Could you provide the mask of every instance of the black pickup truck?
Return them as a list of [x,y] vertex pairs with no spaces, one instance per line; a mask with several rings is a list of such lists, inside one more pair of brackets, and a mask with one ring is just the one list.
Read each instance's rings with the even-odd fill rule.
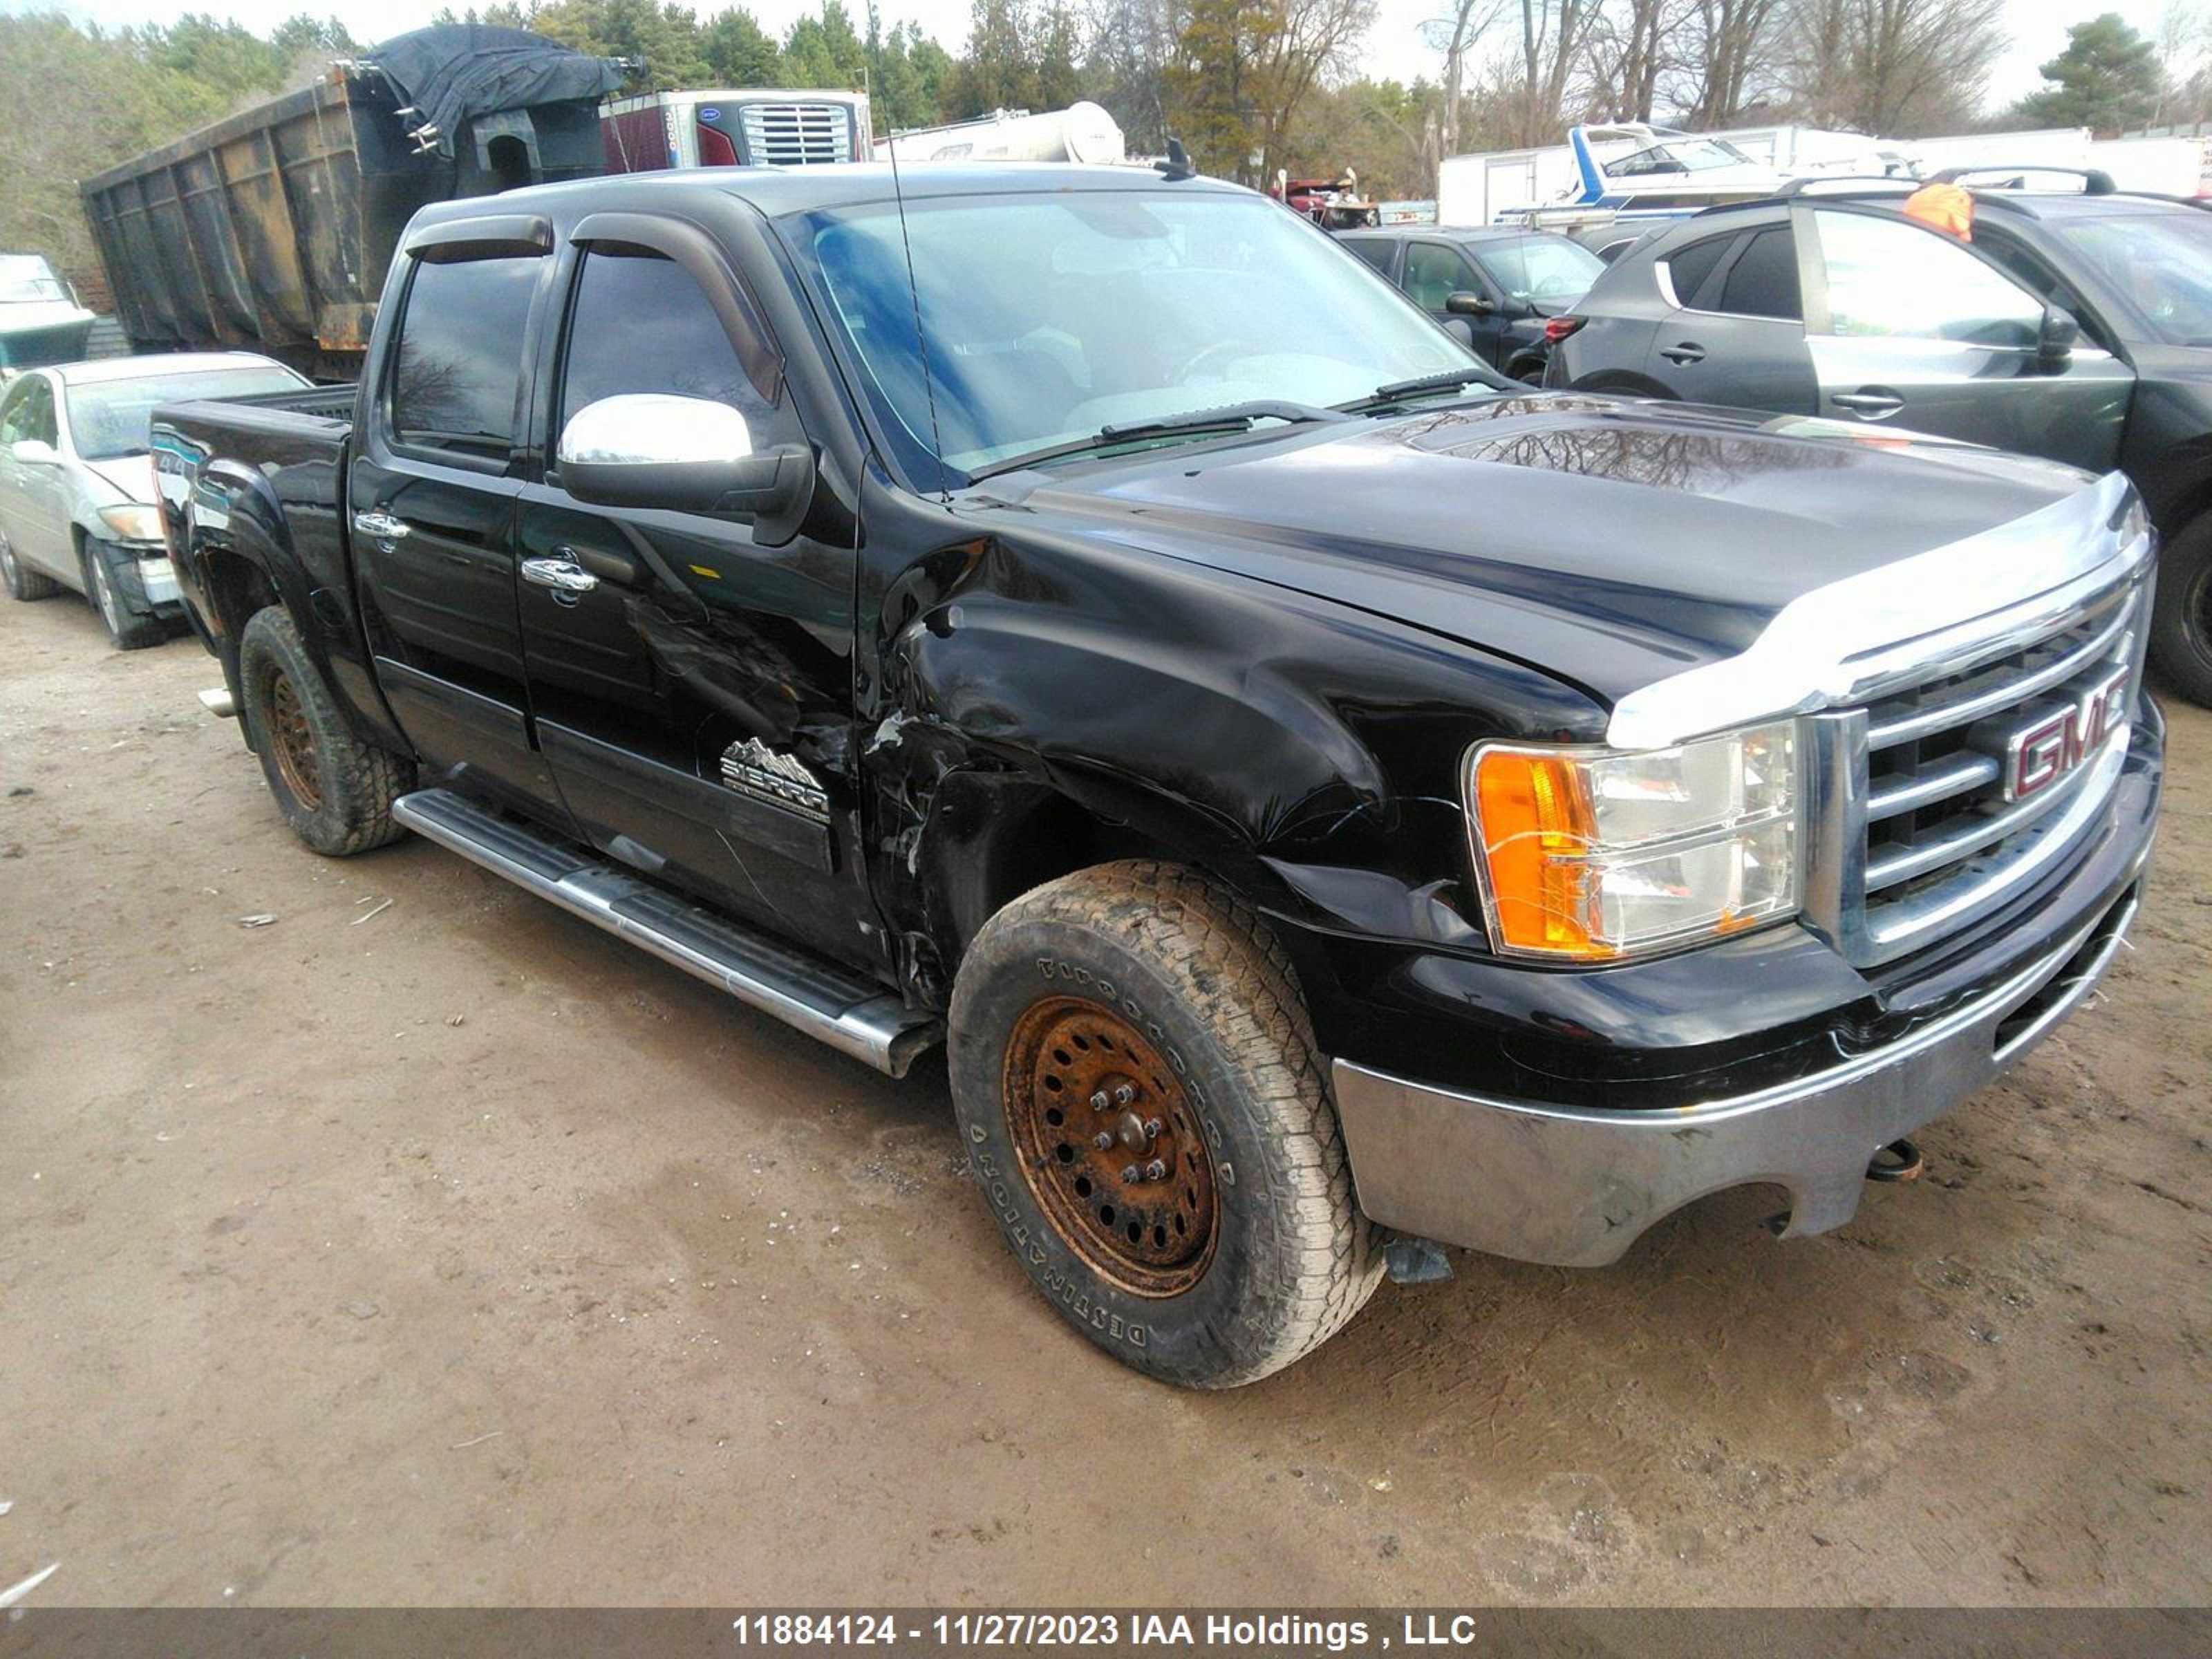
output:
[[1682,1204],[1748,1182],[1785,1189],[1792,1234],[1847,1221],[1868,1174],[1910,1172],[1911,1133],[2014,1062],[2099,979],[2136,908],[2160,793],[2162,723],[2140,685],[2153,538],[2124,479],[1810,421],[1534,392],[1504,381],[1352,256],[1261,197],[1171,169],[907,168],[853,167],[597,180],[425,209],[403,239],[349,416],[299,398],[167,407],[154,434],[169,535],[190,608],[284,817],[317,852],[357,854],[412,830],[893,1075],[942,1038],[965,1156],[1020,1264],[1063,1315],[1119,1358],[1176,1382],[1226,1387],[1279,1369],[1340,1328],[1390,1265],[1417,1276],[1445,1242],[1548,1263],[1601,1265]]

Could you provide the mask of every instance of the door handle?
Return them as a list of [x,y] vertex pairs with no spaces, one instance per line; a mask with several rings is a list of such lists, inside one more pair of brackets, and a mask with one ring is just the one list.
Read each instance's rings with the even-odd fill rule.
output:
[[1903,398],[1893,393],[1869,390],[1856,392],[1832,394],[1830,402],[1869,420],[1883,419],[1899,411],[1905,405]]
[[568,556],[538,556],[522,559],[520,568],[523,580],[559,592],[579,594],[591,592],[599,585],[599,578],[582,568]]
[[355,514],[352,522],[354,530],[358,533],[382,541],[397,541],[408,536],[411,528],[404,520],[386,512],[379,509],[359,512]]
[[1661,349],[1659,355],[1669,361],[1680,365],[1693,364],[1703,361],[1705,354],[1702,347],[1693,343],[1683,342],[1671,347]]

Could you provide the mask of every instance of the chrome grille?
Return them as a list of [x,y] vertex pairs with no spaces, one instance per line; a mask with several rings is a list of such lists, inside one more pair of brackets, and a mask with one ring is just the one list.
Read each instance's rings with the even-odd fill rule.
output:
[[853,119],[851,109],[837,103],[749,103],[739,112],[749,161],[755,165],[796,165],[850,161],[853,158]]
[[2130,737],[2124,719],[2055,781],[2017,799],[2007,799],[2007,740],[2045,716],[2059,715],[2122,671],[2129,675],[2125,705],[2131,713],[2139,678],[2148,586],[2138,577],[2105,590],[2025,642],[2008,642],[1951,671],[1884,694],[1863,707],[1818,717],[1816,739],[1832,806],[1827,830],[1840,843],[1828,914],[1808,918],[1830,926],[1850,960],[1865,966],[1896,958],[1990,911],[2058,859],[2094,820],[2116,782]]

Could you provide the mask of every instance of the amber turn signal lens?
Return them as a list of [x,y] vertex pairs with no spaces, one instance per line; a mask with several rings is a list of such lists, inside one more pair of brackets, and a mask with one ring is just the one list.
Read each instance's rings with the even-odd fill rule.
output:
[[1478,821],[1501,947],[1587,960],[1607,959],[1618,954],[1616,948],[1591,938],[1582,903],[1582,860],[1595,836],[1595,819],[1581,768],[1565,757],[1496,748],[1480,755],[1474,770]]

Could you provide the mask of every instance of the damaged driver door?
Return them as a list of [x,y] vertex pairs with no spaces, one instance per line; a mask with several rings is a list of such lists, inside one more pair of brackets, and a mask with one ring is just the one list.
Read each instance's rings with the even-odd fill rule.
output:
[[[793,940],[851,962],[873,959],[857,843],[851,702],[854,549],[813,539],[797,527],[806,503],[762,514],[753,494],[721,489],[733,466],[781,475],[784,498],[799,472],[811,485],[813,463],[772,343],[718,247],[692,227],[601,215],[579,225],[566,255],[567,323],[542,360],[540,405],[549,411],[544,465],[519,503],[519,593],[533,731],[570,812],[597,847],[633,867],[690,890]],[[631,481],[617,487],[587,483],[626,460]],[[698,454],[708,472],[666,462],[672,451]]]

